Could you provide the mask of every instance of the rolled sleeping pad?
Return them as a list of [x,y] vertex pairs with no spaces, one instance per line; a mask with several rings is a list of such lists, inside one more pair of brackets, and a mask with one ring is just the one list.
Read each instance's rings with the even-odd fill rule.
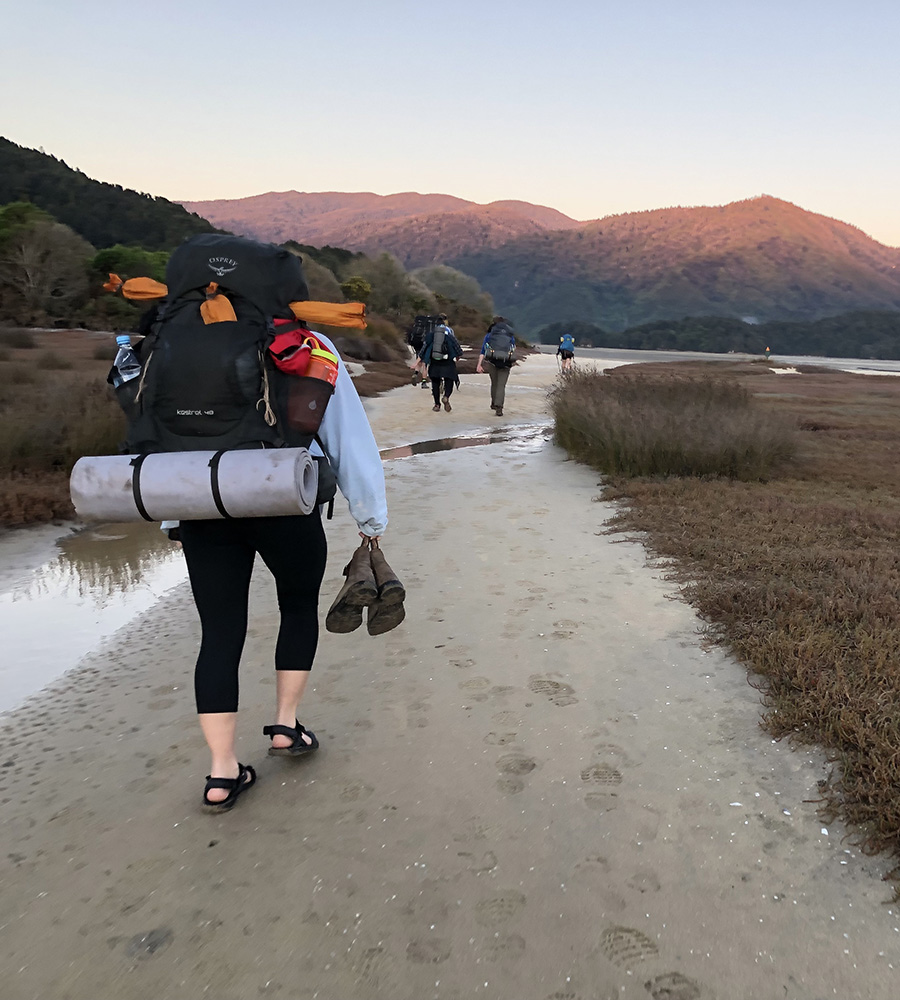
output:
[[315,505],[318,483],[317,463],[306,448],[234,450],[217,452],[188,452],[114,456],[83,457],[76,462],[70,478],[70,493],[78,517],[89,521],[188,520],[309,514]]

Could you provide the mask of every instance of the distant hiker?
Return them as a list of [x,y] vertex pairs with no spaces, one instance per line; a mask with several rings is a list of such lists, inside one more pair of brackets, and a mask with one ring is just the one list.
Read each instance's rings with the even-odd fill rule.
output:
[[413,350],[416,359],[413,368],[413,384],[421,383],[421,388],[428,388],[427,374],[426,369],[419,358],[419,354],[423,348],[427,335],[433,332],[440,322],[439,315],[431,315],[421,314],[415,316],[412,324],[407,332],[407,342]]
[[459,384],[456,361],[462,354],[462,350],[453,331],[447,323],[448,317],[444,314],[440,314],[439,323],[434,330],[428,333],[419,355],[420,360],[427,370],[431,383],[434,402],[433,411],[440,411],[442,402],[445,411],[450,412],[452,408],[449,400],[455,386]]
[[[318,597],[328,554],[319,505],[333,495],[335,478],[364,539],[376,540],[385,532],[387,514],[382,463],[366,414],[349,374],[329,339],[311,332],[300,316],[312,305],[337,313],[343,306],[310,302],[299,258],[279,247],[230,236],[207,234],[189,239],[173,252],[166,269],[166,285],[158,285],[159,308],[147,317],[147,336],[135,347],[144,369],[140,377],[115,390],[129,418],[127,452],[141,454],[213,451],[210,476],[218,476],[218,459],[260,448],[306,447],[317,460],[319,488],[309,515],[231,516],[213,478],[220,519],[183,519],[177,526],[203,634],[193,679],[199,722],[212,756],[203,798],[206,811],[227,811],[256,780],[255,769],[235,757],[239,665],[247,631],[250,580],[257,553],[274,578],[280,617],[275,655],[276,709],[274,724],[262,728],[271,741],[269,755],[294,756],[317,750],[319,740],[297,720],[297,708],[307,684],[318,643]],[[304,392],[319,392],[317,407],[291,405]],[[249,495],[264,496],[266,482],[253,482]]]
[[565,372],[569,371],[573,365],[575,349],[575,338],[570,334],[565,334],[560,339],[560,344],[557,351],[557,354],[561,361],[561,370]]
[[510,370],[515,361],[515,339],[511,326],[503,316],[495,316],[490,324],[482,346],[476,369],[476,373],[484,373],[484,362],[490,364],[489,374],[491,383],[491,407],[498,416],[502,416],[505,399],[505,393]]

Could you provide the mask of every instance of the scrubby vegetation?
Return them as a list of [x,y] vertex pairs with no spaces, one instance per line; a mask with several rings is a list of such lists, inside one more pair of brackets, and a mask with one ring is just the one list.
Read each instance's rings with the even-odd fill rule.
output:
[[721,476],[743,480],[767,479],[773,469],[792,455],[794,444],[790,429],[772,410],[761,406],[743,384],[710,376],[673,376],[660,380],[649,380],[637,374],[612,377],[591,369],[584,371],[574,369],[551,395],[558,442],[575,456],[606,474],[632,476]]
[[[724,475],[646,475],[637,459],[619,464],[635,471],[613,473],[603,483],[603,497],[619,502],[609,530],[638,533],[650,550],[665,559],[671,573],[704,620],[708,637],[725,645],[748,666],[765,699],[764,724],[775,737],[823,746],[836,767],[821,789],[823,808],[851,824],[856,839],[866,851],[887,851],[900,860],[900,724],[896,710],[900,700],[900,500],[900,379],[856,375],[811,368],[775,386],[768,365],[678,365],[681,384],[736,386],[756,406],[770,407],[784,427],[795,427],[795,460],[777,464],[765,479]],[[640,407],[643,416],[660,427],[672,417],[672,366],[644,365],[598,377],[605,395]],[[603,403],[584,403],[590,382],[568,379],[554,404],[566,421],[574,398],[579,402],[587,440],[602,436]],[[573,454],[588,461],[592,452],[579,450],[571,429],[562,429],[560,441],[575,440]],[[710,402],[722,396],[712,387],[699,390]],[[719,411],[727,424],[729,406]]]

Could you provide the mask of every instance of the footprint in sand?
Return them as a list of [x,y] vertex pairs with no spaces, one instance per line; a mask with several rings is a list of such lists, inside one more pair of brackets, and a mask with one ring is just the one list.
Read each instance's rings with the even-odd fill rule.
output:
[[359,781],[355,781],[345,785],[338,795],[339,800],[343,802],[354,802],[368,798],[375,791],[371,786]]
[[574,689],[569,685],[541,675],[532,675],[529,680],[528,687],[533,693],[545,695],[552,704],[563,707],[577,703],[578,699],[574,695]]
[[525,906],[527,898],[524,894],[516,890],[512,890],[484,899],[475,905],[475,921],[482,926],[493,927],[502,925],[510,920]]
[[492,851],[487,851],[482,855],[476,856],[468,852],[458,852],[458,856],[470,860],[466,870],[477,874],[490,871],[497,867],[498,861],[496,854]]
[[673,972],[658,976],[644,984],[645,988],[654,1000],[699,1000],[701,993],[699,985],[681,973]]
[[586,783],[613,786],[621,784],[623,780],[621,772],[616,768],[609,764],[601,763],[596,763],[582,770],[580,774],[581,780]]
[[483,737],[483,742],[489,745],[504,746],[514,742],[517,734],[514,732],[497,732],[491,731]]
[[406,950],[408,961],[418,964],[438,964],[447,960],[450,956],[452,950],[449,941],[438,938],[426,938],[410,942]]
[[610,868],[610,864],[606,856],[596,855],[590,855],[575,865],[575,871],[592,872],[599,874],[606,874]]
[[610,812],[616,809],[618,805],[618,797],[616,793],[603,791],[593,791],[586,794],[583,801],[586,807],[592,810],[600,812]]
[[654,871],[650,869],[638,869],[632,877],[627,880],[626,885],[631,888],[641,893],[652,892],[656,892],[660,890],[661,886],[659,879]]
[[513,752],[504,755],[499,758],[496,765],[498,769],[505,774],[521,776],[529,773],[537,767],[537,763],[535,759],[527,755]]
[[630,972],[638,963],[658,954],[657,945],[645,934],[637,929],[619,926],[611,926],[604,931],[600,939],[600,951],[615,965]]
[[488,961],[495,962],[517,960],[523,956],[526,948],[526,943],[524,938],[516,934],[497,934],[485,943],[484,948],[485,956]]

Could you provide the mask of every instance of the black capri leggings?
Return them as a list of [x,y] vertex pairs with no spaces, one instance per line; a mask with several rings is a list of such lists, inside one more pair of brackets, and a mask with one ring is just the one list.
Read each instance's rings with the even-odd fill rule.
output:
[[238,707],[238,669],[247,629],[249,588],[255,556],[258,552],[275,579],[280,619],[275,655],[276,670],[311,670],[318,642],[318,598],[326,561],[326,541],[318,507],[308,516],[271,517],[192,521],[181,523],[180,532],[192,590],[202,626],[201,645],[195,671],[195,692],[198,713],[236,712]]

